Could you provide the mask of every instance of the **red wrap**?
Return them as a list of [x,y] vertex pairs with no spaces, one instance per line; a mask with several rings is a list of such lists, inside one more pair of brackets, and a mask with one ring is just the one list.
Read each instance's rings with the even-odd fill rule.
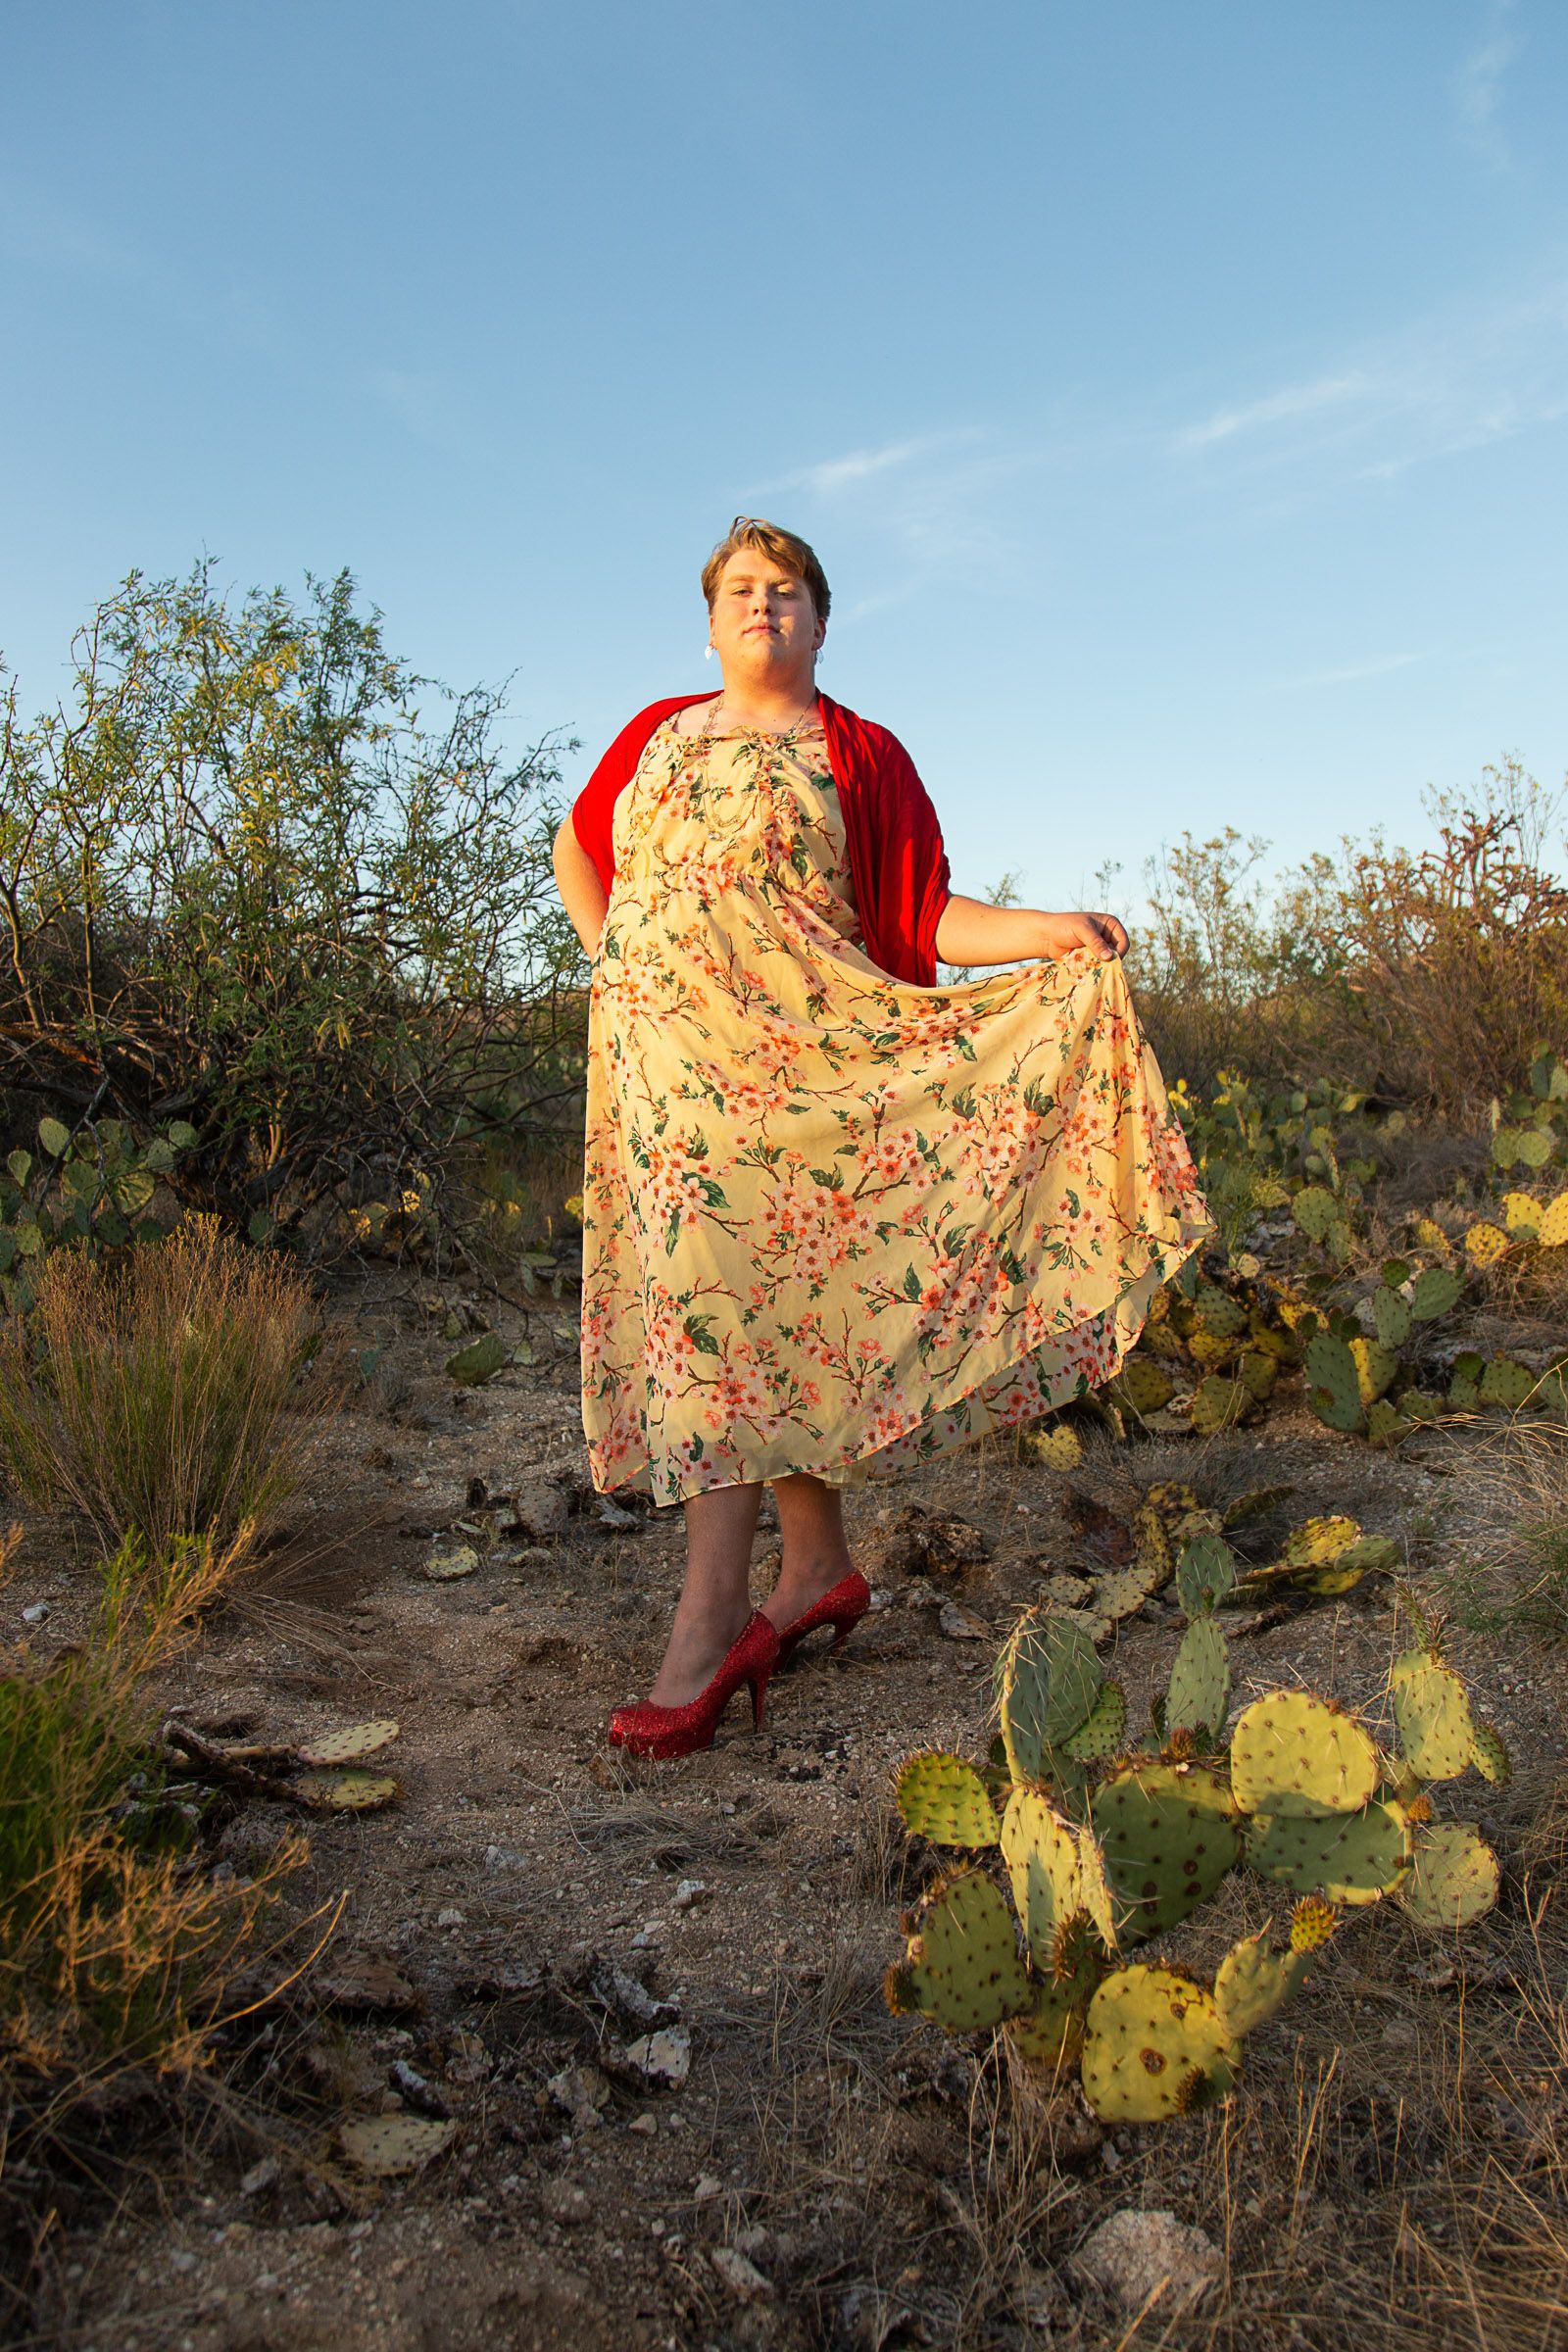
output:
[[[936,930],[950,892],[950,870],[936,810],[905,748],[890,731],[820,695],[829,762],[844,814],[852,886],[869,960],[901,980],[923,986],[936,984]],[[715,696],[695,693],[656,702],[639,712],[611,744],[574,802],[571,813],[576,838],[592,859],[608,894],[613,883],[612,818],[615,802],[657,727],[673,712]]]

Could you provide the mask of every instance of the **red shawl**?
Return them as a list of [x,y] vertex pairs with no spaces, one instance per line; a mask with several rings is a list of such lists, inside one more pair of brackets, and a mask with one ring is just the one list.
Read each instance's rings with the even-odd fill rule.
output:
[[[844,817],[853,892],[867,955],[872,962],[899,979],[924,987],[936,984],[935,935],[949,894],[950,869],[935,809],[906,750],[890,731],[820,695],[829,760]],[[654,703],[639,712],[613,741],[583,787],[570,810],[577,840],[592,859],[608,894],[613,883],[612,818],[614,806],[657,727],[674,712],[714,696],[695,693]]]

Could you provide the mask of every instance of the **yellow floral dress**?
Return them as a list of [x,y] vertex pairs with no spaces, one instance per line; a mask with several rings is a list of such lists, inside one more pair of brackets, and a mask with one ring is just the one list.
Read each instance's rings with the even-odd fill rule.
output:
[[947,987],[896,981],[866,957],[852,895],[843,817],[821,736],[684,736],[662,723],[613,808],[614,882],[592,972],[585,1152],[582,1409],[595,1489],[632,1488],[664,1505],[710,1489],[808,1471],[831,1486],[857,1485],[1050,1410],[1103,1384],[1137,1337],[1155,1292],[1210,1230],[1186,1144],[1138,1025],[1121,963],[1081,951]]

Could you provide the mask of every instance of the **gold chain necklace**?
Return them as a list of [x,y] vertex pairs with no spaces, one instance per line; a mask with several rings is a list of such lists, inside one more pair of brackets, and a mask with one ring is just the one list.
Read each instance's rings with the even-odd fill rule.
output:
[[[739,732],[764,734],[781,743],[786,743],[800,732],[809,718],[816,714],[818,708],[818,692],[813,688],[811,702],[797,717],[788,729],[784,730],[740,727]],[[724,699],[722,688],[710,707],[708,718],[699,731],[701,738],[710,742],[716,738],[718,730],[714,723],[718,717]]]

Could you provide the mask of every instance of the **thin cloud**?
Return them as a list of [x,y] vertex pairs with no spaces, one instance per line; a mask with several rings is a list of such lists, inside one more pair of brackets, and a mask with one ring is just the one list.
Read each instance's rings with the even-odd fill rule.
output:
[[1318,474],[1334,468],[1349,479],[1391,479],[1411,467],[1554,424],[1568,413],[1568,283],[1558,280],[1526,299],[1429,318],[1349,355],[1309,378],[1249,400],[1231,400],[1204,418],[1174,430],[1167,447],[1183,460],[1206,459],[1248,470]]
[[1513,15],[1513,0],[1494,0],[1491,30],[1463,61],[1453,80],[1461,134],[1466,146],[1494,172],[1511,170],[1513,158],[1500,119],[1503,80],[1508,69],[1521,50],[1519,35],[1503,28]]
[[1202,448],[1268,426],[1309,417],[1364,395],[1368,388],[1365,377],[1357,373],[1323,377],[1301,385],[1289,387],[1254,402],[1220,410],[1204,421],[1185,428],[1177,437],[1180,447]]
[[1291,691],[1355,683],[1393,673],[1423,662],[1432,658],[1428,653],[1418,652],[1387,656],[1344,666],[1329,668],[1278,681],[1278,690]]
[[905,466],[944,447],[972,436],[965,434],[930,436],[901,440],[874,449],[858,451],[805,468],[785,478],[783,486],[792,489],[804,489],[814,496],[826,498],[895,468]]

